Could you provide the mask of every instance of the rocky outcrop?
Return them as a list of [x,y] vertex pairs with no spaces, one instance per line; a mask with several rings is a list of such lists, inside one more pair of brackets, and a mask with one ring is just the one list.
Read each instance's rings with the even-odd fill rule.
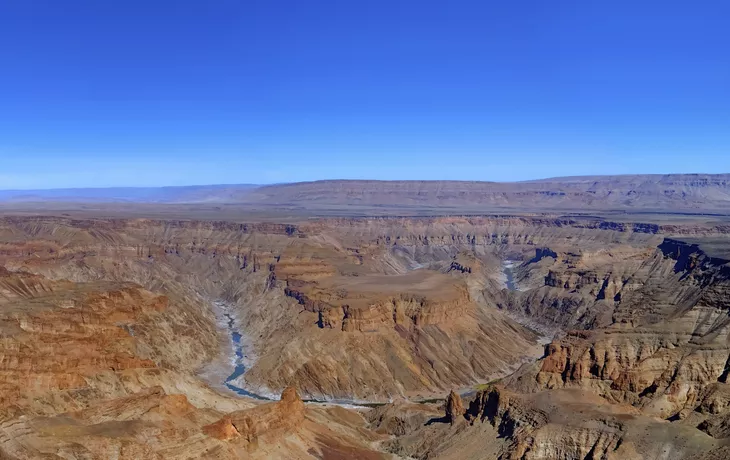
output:
[[649,246],[608,246],[601,248],[589,248],[557,252],[551,249],[536,249],[532,259],[516,268],[518,284],[532,289],[514,292],[497,303],[500,308],[532,318],[546,327],[558,326],[567,329],[579,328],[594,329],[610,325],[613,320],[614,310],[620,306],[625,297],[645,284],[656,268],[651,266],[659,259],[657,248]]
[[[683,417],[695,408],[708,386],[723,380],[730,350],[726,340],[730,334],[727,295],[730,290],[730,272],[716,259],[708,258],[693,246],[678,247],[674,242],[661,245],[659,253],[643,263],[634,276],[624,284],[623,293],[612,314],[612,324],[589,331],[574,331],[549,345],[535,378],[539,388],[583,387],[593,389],[605,397],[632,403],[650,414],[665,417]],[[639,275],[644,280],[637,282]]]
[[554,251],[549,248],[535,248],[535,256],[528,263],[536,263],[541,261],[546,258],[550,258],[557,259],[559,255]]
[[[146,341],[146,328],[150,321],[158,321],[161,327],[176,315],[169,311],[169,298],[155,295],[132,284],[95,283],[79,284],[52,281],[36,275],[4,271],[0,275],[0,322],[3,332],[3,339],[0,343],[0,408],[10,405],[41,409],[43,399],[53,397],[56,393],[90,391],[94,381],[106,373],[153,369],[159,364],[173,364],[176,358],[167,361],[167,350],[156,346],[156,340]],[[32,375],[34,384],[29,386],[26,381],[28,375]]]
[[463,419],[465,411],[460,395],[452,390],[449,394],[446,401],[445,416],[446,420],[453,425]]
[[461,273],[472,273],[472,268],[468,266],[465,266],[455,261],[453,262],[452,262],[447,271],[448,272],[452,272],[457,271]]
[[472,401],[466,414],[468,419],[473,423],[477,421],[487,421],[497,428],[499,434],[505,437],[516,438],[526,433],[528,434],[548,423],[548,415],[540,410],[529,408],[518,395],[510,393],[504,389],[493,387],[491,389],[479,391]]
[[442,413],[439,408],[432,404],[422,404],[401,400],[396,402],[381,405],[366,413],[366,417],[372,429],[379,433],[386,434],[390,436],[406,436],[418,432],[421,428],[441,419]]
[[279,402],[261,405],[254,408],[229,414],[220,420],[203,428],[203,432],[209,436],[226,441],[233,440],[247,444],[256,443],[261,436],[270,436],[280,433],[292,432],[299,428],[304,420],[305,407],[295,388],[287,387],[282,394]]
[[[499,458],[504,459],[536,460],[597,458],[614,459],[635,459],[652,458],[663,453],[670,458],[683,458],[691,454],[711,449],[715,445],[713,441],[701,436],[694,438],[695,445],[687,445],[680,437],[691,436],[693,428],[671,424],[642,416],[627,406],[610,404],[587,391],[557,390],[534,394],[517,394],[499,385],[478,393],[470,405],[467,416],[474,424],[488,423],[495,427],[500,437],[511,441],[503,449]],[[646,439],[647,433],[652,433],[650,443]]]

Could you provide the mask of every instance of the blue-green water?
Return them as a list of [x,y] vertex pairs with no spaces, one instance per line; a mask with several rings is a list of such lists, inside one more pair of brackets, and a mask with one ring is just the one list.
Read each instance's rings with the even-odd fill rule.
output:
[[246,372],[246,368],[244,364],[244,360],[246,357],[243,350],[243,346],[241,342],[242,337],[240,333],[235,330],[235,322],[233,317],[228,313],[223,313],[227,320],[228,327],[234,347],[235,355],[235,364],[234,372],[227,377],[225,381],[225,386],[239,395],[261,400],[270,400],[270,398],[256,394],[245,389],[237,386],[231,383]]
[[514,279],[514,273],[513,269],[516,264],[512,261],[503,261],[503,271],[506,277],[506,283],[505,283],[507,287],[510,291],[514,291],[518,290],[517,286]]

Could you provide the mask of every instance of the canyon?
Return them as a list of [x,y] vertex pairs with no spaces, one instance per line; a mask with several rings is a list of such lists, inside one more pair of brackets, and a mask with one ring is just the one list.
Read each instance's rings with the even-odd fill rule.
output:
[[[726,458],[730,453],[730,224],[723,215],[686,215],[636,213],[595,215],[528,211],[475,215],[451,215],[449,198],[433,216],[411,215],[403,204],[419,194],[398,184],[379,191],[358,184],[335,183],[333,195],[321,194],[321,204],[336,205],[387,192],[396,193],[402,212],[363,216],[301,215],[272,207],[265,218],[233,218],[221,210],[217,220],[193,206],[154,218],[119,208],[77,207],[66,213],[4,207],[0,220],[0,458],[327,458],[559,459]],[[270,199],[260,187],[245,191],[261,202],[311,200],[321,183],[285,185]],[[681,208],[688,210],[707,196],[684,189]],[[724,188],[717,177],[693,179],[696,186]],[[486,203],[491,195],[480,192],[473,203]],[[622,187],[647,178],[618,179]],[[529,187],[552,189],[550,183],[537,182]],[[443,183],[439,197],[452,190]],[[352,199],[351,187],[363,192]]]

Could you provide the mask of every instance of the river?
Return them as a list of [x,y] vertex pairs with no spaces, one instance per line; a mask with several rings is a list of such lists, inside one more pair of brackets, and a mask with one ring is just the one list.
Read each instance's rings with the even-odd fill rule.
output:
[[[250,389],[243,388],[236,384],[236,380],[240,378],[247,370],[246,363],[251,361],[245,349],[245,342],[239,328],[235,317],[230,310],[230,306],[226,303],[222,301],[213,302],[218,308],[218,313],[224,318],[234,354],[233,358],[234,370],[224,381],[225,386],[232,391],[241,396],[262,400],[270,401],[276,399],[275,397],[266,396],[255,392]],[[330,400],[305,399],[305,402],[314,403],[322,403],[338,405],[348,407],[361,407],[364,405],[372,405],[381,404],[381,402],[376,402],[344,400],[336,399]],[[506,260],[502,263],[505,282],[506,287],[512,291],[518,290],[514,277],[513,269],[517,262],[510,260]]]
[[517,291],[518,289],[516,283],[514,279],[514,272],[513,270],[517,262],[510,260],[505,260],[502,264],[503,268],[503,272],[505,276],[505,284],[507,288],[511,291]]
[[225,379],[225,386],[239,395],[261,400],[270,400],[270,398],[255,393],[235,385],[231,382],[244,374],[246,370],[245,361],[247,358],[242,343],[242,336],[237,330],[235,326],[235,319],[229,312],[224,312],[223,316],[227,319],[227,323],[230,336],[234,351],[234,360],[235,367],[233,372]]
[[[272,394],[265,395],[257,390],[249,389],[241,387],[239,382],[235,382],[246,372],[247,368],[246,364],[252,362],[251,357],[247,354],[245,342],[239,328],[235,317],[230,310],[230,306],[227,303],[220,301],[213,302],[218,309],[218,313],[224,318],[231,343],[233,352],[233,360],[234,368],[232,373],[226,377],[224,383],[227,388],[239,395],[242,396],[264,401],[271,401],[279,399]],[[377,405],[382,403],[374,403],[366,401],[357,401],[342,399],[323,400],[315,399],[303,399],[306,403],[329,404],[347,407],[361,407],[364,405]]]
[[252,361],[246,350],[246,342],[237,324],[237,320],[229,304],[223,301],[218,300],[213,302],[220,325],[225,325],[230,340],[231,362],[233,366],[233,370],[223,381],[224,385],[230,390],[241,396],[247,397],[260,400],[270,400],[275,399],[267,395],[260,394],[254,390],[241,387],[241,385],[235,381],[246,372],[248,363]]

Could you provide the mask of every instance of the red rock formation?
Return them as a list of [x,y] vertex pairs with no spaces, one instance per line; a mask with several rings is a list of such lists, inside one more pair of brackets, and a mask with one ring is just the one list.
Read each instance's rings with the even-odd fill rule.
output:
[[454,424],[462,420],[465,412],[463,404],[460,395],[452,390],[449,394],[447,398],[446,405],[446,418],[449,423]]
[[217,422],[203,427],[203,432],[210,436],[223,440],[235,440],[239,438],[246,443],[253,443],[261,436],[294,431],[299,427],[304,420],[304,413],[305,407],[295,388],[287,387],[281,395],[281,400],[275,403],[263,404],[254,408],[229,414]]

